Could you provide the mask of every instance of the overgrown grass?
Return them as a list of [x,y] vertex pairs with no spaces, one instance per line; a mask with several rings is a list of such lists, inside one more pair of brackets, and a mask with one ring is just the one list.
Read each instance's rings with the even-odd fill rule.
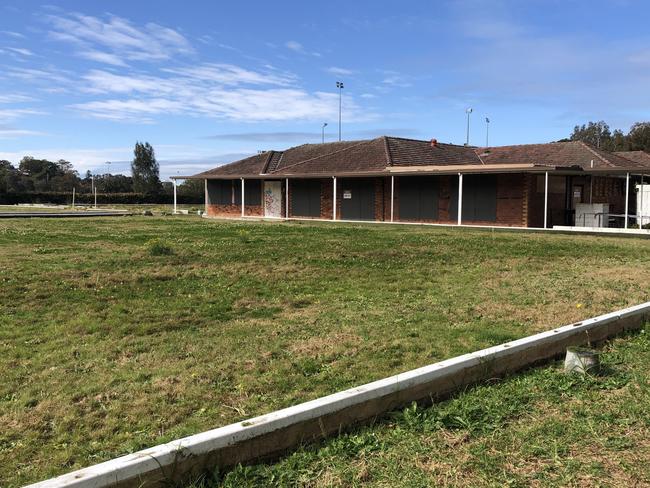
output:
[[[0,416],[0,486],[15,486],[75,469],[165,441],[263,413],[455,355],[647,300],[650,277],[650,244],[644,240],[399,226],[217,222],[191,218],[122,217],[114,219],[0,221]],[[175,251],[173,255],[151,255],[145,243],[158,238]]]
[[642,334],[614,341],[606,347],[602,357],[606,373],[598,376],[565,375],[559,364],[513,376],[499,383],[472,388],[450,400],[425,408],[413,405],[373,425],[297,451],[274,464],[238,467],[228,473],[205,477],[190,484],[190,488],[265,486],[393,486],[416,487],[443,486],[649,486],[650,480],[650,326]]

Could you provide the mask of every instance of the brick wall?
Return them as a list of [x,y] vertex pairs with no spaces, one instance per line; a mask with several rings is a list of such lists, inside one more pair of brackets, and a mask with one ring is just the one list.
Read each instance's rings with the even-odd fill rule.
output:
[[[215,217],[241,217],[241,205],[218,205],[208,204],[207,209],[207,215]],[[245,216],[264,216],[263,205],[245,205]]]

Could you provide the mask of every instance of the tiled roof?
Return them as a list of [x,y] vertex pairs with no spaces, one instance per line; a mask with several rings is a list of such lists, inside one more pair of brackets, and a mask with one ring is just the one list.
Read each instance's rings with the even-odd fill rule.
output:
[[390,166],[408,166],[431,165],[438,166],[483,164],[472,148],[447,144],[437,143],[434,148],[430,141],[425,141],[382,136],[371,140],[347,141],[319,144],[305,144],[282,151],[270,151],[209,170],[194,177],[217,176],[250,176],[263,174],[286,175],[381,172]]
[[468,147],[441,143],[437,143],[433,147],[430,141],[425,141],[392,137],[387,137],[386,139],[392,167],[393,166],[434,166],[482,164],[480,160],[472,147]]
[[227,176],[258,175],[264,171],[269,159],[272,155],[271,152],[265,152],[247,158],[223,165],[193,176],[197,178],[213,176]]
[[279,175],[302,174],[320,174],[370,172],[383,171],[389,165],[383,137],[370,140],[346,142],[327,144],[312,144],[295,147],[284,152],[283,163],[275,173]]
[[650,168],[650,154],[644,151],[638,150],[640,151],[623,151],[615,152],[616,155],[624,158],[634,162],[641,166],[645,167]]
[[268,151],[198,174],[194,178],[229,176],[236,177],[249,177],[263,175],[294,176],[378,173],[387,173],[401,167],[435,167],[439,169],[448,166],[519,166],[559,168],[606,169],[629,169],[650,168],[650,155],[640,152],[610,153],[599,150],[579,141],[478,148],[410,139],[383,136],[370,140],[348,141],[319,144],[306,144],[290,148],[284,151]]
[[627,159],[612,153],[599,150],[580,141],[570,141],[553,143],[504,146],[476,150],[485,164],[531,164],[543,166],[563,168],[578,167],[587,170],[592,168],[592,160],[594,169],[624,169],[636,166]]

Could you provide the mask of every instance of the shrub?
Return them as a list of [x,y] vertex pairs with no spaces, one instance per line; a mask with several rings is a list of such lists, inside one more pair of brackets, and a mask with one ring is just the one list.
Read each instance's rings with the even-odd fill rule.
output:
[[153,256],[159,256],[170,255],[174,254],[172,247],[165,242],[160,239],[154,239],[147,242],[146,246],[149,254]]

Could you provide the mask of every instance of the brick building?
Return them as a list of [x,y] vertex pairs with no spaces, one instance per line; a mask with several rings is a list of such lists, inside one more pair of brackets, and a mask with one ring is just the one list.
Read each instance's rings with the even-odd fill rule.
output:
[[205,180],[206,214],[213,217],[255,217],[442,223],[528,227],[547,227],[576,224],[575,210],[579,204],[608,204],[608,215],[598,217],[610,220],[609,225],[625,225],[625,218],[617,220],[609,215],[634,214],[636,198],[631,183],[650,171],[650,158],[647,154],[607,153],[578,141],[485,148],[476,148],[426,141],[384,136],[370,140],[301,145],[282,151],[268,151],[188,177],[179,177]]

